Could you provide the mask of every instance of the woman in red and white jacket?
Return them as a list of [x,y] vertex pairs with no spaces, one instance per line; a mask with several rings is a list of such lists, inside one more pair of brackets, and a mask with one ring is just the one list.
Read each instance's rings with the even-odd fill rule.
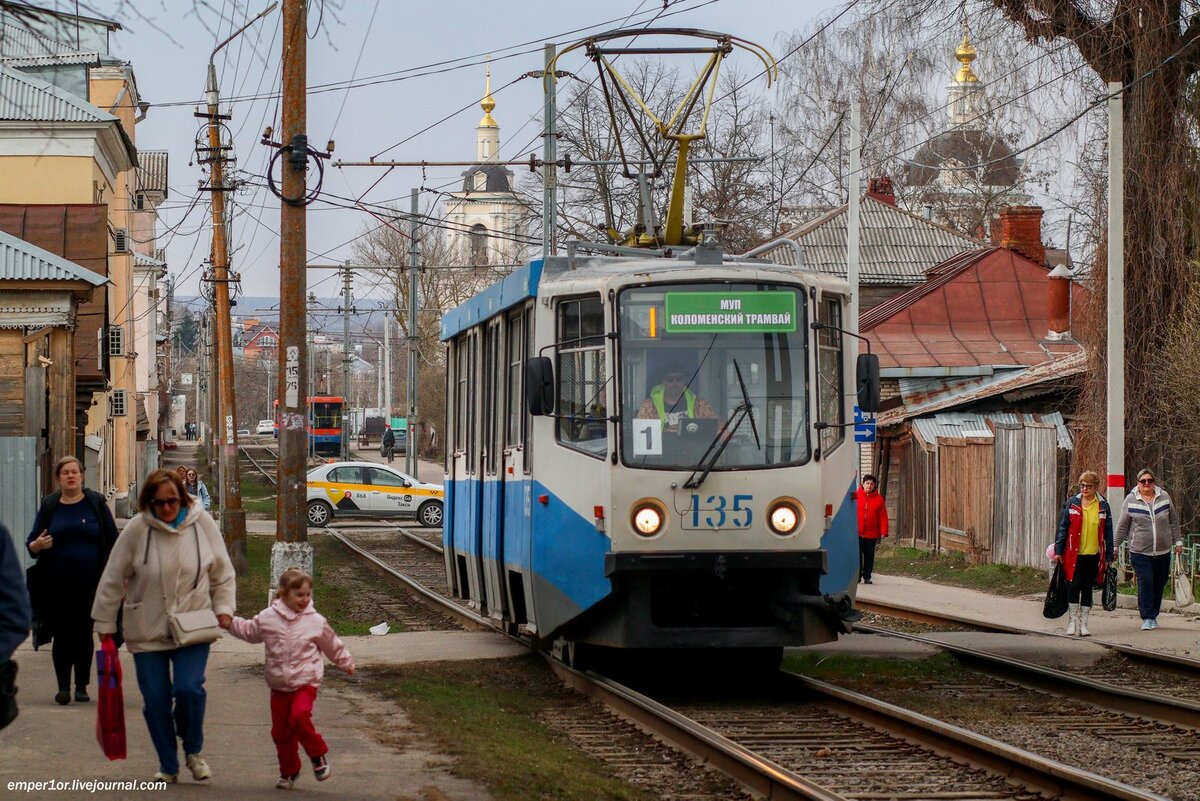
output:
[[860,551],[860,581],[867,584],[872,584],[873,566],[876,546],[880,538],[888,537],[888,517],[885,500],[877,489],[877,479],[873,474],[867,474],[863,478],[861,487],[856,494],[858,517],[858,527]]
[[1068,593],[1068,635],[1090,636],[1087,626],[1089,613],[1093,604],[1093,587],[1102,586],[1107,565],[1112,562],[1114,551],[1114,533],[1111,510],[1107,501],[1097,492],[1099,477],[1094,471],[1085,471],[1079,477],[1080,493],[1069,498],[1060,516],[1054,547],[1056,561],[1061,561],[1066,579],[1070,582]]

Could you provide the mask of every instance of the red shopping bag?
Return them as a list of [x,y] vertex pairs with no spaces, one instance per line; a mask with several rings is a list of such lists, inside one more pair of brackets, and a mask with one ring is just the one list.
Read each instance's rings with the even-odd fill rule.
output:
[[96,731],[98,740],[105,755],[109,760],[126,759],[126,735],[124,714],[121,665],[115,641],[110,637],[102,638],[101,649],[96,652],[98,694]]

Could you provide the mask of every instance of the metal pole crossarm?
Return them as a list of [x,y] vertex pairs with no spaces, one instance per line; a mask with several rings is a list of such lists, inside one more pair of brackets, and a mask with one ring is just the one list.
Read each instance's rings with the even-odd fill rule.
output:
[[[656,161],[645,159],[631,159],[625,162],[618,160],[574,160],[569,155],[562,158],[549,161],[533,158],[523,160],[489,161],[372,161],[361,162],[339,161],[332,163],[336,167],[428,167],[515,166],[527,166],[534,165],[530,169],[537,169],[550,163],[569,172],[576,167],[607,166],[619,166],[625,163],[632,165],[654,165]],[[741,157],[712,157],[690,158],[688,163],[760,163],[765,158],[760,156],[743,156]],[[341,269],[335,266],[330,269]]]

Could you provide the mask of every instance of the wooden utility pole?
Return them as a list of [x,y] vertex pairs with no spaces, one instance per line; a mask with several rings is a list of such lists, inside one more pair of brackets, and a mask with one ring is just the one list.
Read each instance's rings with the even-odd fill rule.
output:
[[212,281],[216,320],[215,335],[220,413],[215,428],[220,457],[221,497],[221,514],[224,539],[237,575],[244,575],[247,568],[246,543],[246,521],[241,499],[233,367],[232,332],[229,285],[227,228],[225,210],[225,194],[229,189],[223,180],[228,147],[221,142],[222,116],[219,112],[219,94],[214,63],[210,58],[207,89],[208,147],[207,161],[210,165],[210,182],[212,217]]
[[282,93],[280,150],[277,159],[281,175],[280,328],[280,406],[277,519],[277,540],[272,557],[271,586],[275,586],[280,571],[292,565],[312,569],[312,549],[307,541],[306,474],[309,433],[307,388],[302,378],[307,374],[308,354],[306,344],[306,230],[305,181],[309,152],[306,134],[306,66],[307,20],[304,0],[282,0]]

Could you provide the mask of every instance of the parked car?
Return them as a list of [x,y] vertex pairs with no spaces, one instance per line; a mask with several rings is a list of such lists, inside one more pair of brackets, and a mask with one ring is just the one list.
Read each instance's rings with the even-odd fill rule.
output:
[[259,420],[254,433],[261,435],[266,434],[272,434],[274,431],[274,421],[269,419]]
[[161,444],[163,450],[175,450],[179,447],[175,440],[164,440]]
[[443,521],[444,490],[442,485],[422,482],[393,468],[371,462],[335,462],[316,467],[307,474],[307,515],[310,526],[324,526],[339,516],[357,516],[382,518],[415,517],[422,525],[441,528]]
[[[394,454],[402,455],[406,454],[407,432],[405,429],[393,429],[395,439]],[[379,452],[381,456],[386,456],[387,454],[381,440]]]
[[236,436],[240,437],[247,436],[251,436],[251,433],[249,429],[240,429],[236,431]]

